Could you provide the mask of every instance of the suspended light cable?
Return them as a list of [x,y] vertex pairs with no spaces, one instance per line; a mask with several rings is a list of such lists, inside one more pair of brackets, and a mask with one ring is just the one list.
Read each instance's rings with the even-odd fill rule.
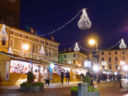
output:
[[45,36],[50,35],[58,31],[59,31],[64,28],[77,18],[81,12],[81,9],[73,18],[60,27],[56,29],[55,29],[52,31],[48,33],[40,35],[41,36]]
[[102,49],[103,50],[108,50],[113,48],[117,46],[121,41],[122,40],[119,41],[114,45],[108,48]]

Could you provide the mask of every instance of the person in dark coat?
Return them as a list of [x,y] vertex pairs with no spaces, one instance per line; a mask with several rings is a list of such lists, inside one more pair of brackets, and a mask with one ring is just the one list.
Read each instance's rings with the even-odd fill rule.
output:
[[122,88],[121,81],[121,76],[122,75],[118,74],[117,79],[119,83],[119,87]]
[[61,71],[61,82],[63,85],[64,76],[64,72]]
[[69,85],[70,76],[70,73],[68,71],[66,74],[66,79]]

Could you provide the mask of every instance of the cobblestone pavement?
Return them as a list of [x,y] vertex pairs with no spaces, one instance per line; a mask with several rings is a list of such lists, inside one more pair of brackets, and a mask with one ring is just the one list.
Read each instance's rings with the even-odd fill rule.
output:
[[[61,85],[61,87],[53,88],[53,86],[56,86],[54,85],[53,84],[51,88],[51,85],[49,89],[46,85],[44,90],[45,91],[43,91],[39,93],[27,93],[19,92],[19,86],[6,87],[8,86],[2,87],[0,85],[0,96],[70,96],[70,91],[69,87],[73,84],[69,85]],[[112,86],[114,87],[100,87],[100,93],[101,95],[99,96],[128,96],[128,91],[124,90],[121,89],[121,91],[118,87]],[[57,86],[60,86],[58,85],[60,84],[56,85]]]

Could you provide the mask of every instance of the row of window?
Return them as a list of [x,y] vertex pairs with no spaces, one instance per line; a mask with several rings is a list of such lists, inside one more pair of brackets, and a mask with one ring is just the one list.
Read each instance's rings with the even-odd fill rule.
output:
[[[115,52],[114,52],[116,56],[118,53],[116,50]],[[102,50],[101,55],[104,55],[104,52]],[[111,55],[112,52],[108,52],[108,55]],[[122,54],[125,54],[125,51],[122,51]]]
[[[29,39],[30,41],[30,39],[36,42],[44,44],[55,47],[59,47],[58,46],[57,44],[53,44],[47,41],[36,39],[31,37],[31,38],[28,36],[21,34],[19,34],[17,33],[19,37],[26,38],[24,39]],[[12,30],[11,32],[12,36],[14,33]]]
[[[118,65],[116,63],[115,68],[117,71],[118,69]],[[112,69],[112,65],[107,66],[109,67],[109,71],[110,70]],[[105,69],[105,66],[103,65],[102,64],[102,68]]]
[[80,65],[82,64],[83,66],[84,62],[81,62],[77,60],[60,60],[60,62],[69,64]]
[[[47,48],[46,47],[45,52],[46,54],[44,55],[49,56],[58,56],[58,54],[55,50]],[[40,53],[41,47],[42,46],[34,45],[33,48],[34,49],[33,52],[38,53]],[[14,45],[14,40],[12,39],[10,39],[10,45],[13,49]],[[31,48],[30,49],[31,51]]]
[[[80,54],[73,54],[74,59],[75,57],[84,59],[84,57],[79,55]],[[69,58],[66,56],[69,56],[65,54],[64,57],[65,58]],[[70,56],[71,56],[71,55],[70,54]],[[60,57],[59,56],[59,58],[60,58]]]
[[[110,62],[113,60],[111,59],[113,58],[109,57],[108,60]],[[117,61],[119,60],[118,57],[115,57],[114,60]],[[125,57],[124,58],[123,56],[122,59],[123,61],[127,59]],[[104,57],[102,57],[101,60],[104,61],[105,61]]]

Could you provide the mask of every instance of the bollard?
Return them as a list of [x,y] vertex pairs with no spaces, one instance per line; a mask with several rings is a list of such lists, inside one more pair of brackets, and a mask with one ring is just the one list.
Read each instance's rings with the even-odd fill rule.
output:
[[88,84],[86,83],[78,83],[78,96],[88,96]]

